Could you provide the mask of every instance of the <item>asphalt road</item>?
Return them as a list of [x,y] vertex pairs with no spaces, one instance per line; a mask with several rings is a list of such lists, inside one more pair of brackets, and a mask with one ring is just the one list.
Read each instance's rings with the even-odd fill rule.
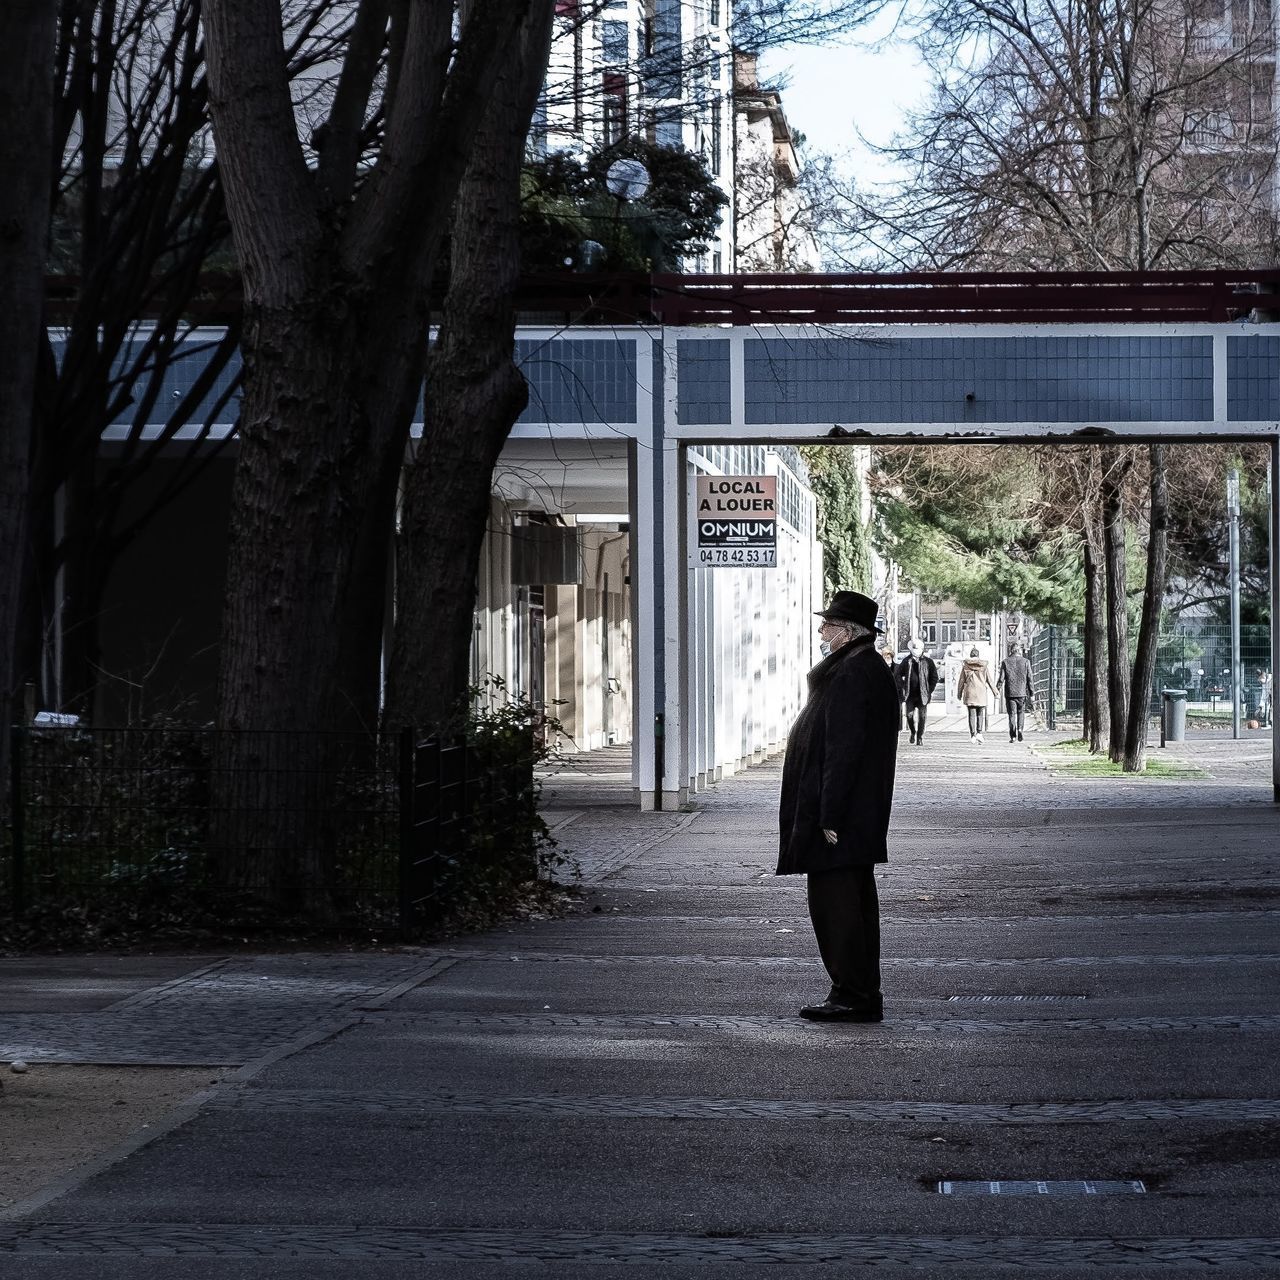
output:
[[877,1026],[817,1026],[796,1018],[797,1006],[826,994],[797,880],[772,877],[777,765],[764,764],[707,792],[695,813],[639,815],[591,792],[592,772],[555,788],[559,838],[581,858],[585,896],[579,913],[458,939],[450,946],[389,956],[240,958],[93,1009],[56,988],[57,1008],[0,1015],[0,1044],[59,1062],[137,1050],[144,1060],[240,1065],[238,1073],[0,1224],[0,1273],[14,1280],[576,1276],[593,1277],[922,1276],[926,1277],[1280,1276],[1280,814],[1269,801],[1269,760],[1217,743],[1203,782],[1104,784],[1055,778],[1030,746],[951,737],[915,750],[903,740],[890,863],[881,876],[886,1022]]

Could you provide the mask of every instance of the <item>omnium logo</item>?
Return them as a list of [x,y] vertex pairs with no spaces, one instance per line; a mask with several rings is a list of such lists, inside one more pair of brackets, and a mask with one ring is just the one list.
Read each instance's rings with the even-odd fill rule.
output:
[[772,521],[752,521],[702,520],[700,524],[700,530],[704,536],[722,539],[752,539],[760,537],[769,537],[773,535],[775,527]]

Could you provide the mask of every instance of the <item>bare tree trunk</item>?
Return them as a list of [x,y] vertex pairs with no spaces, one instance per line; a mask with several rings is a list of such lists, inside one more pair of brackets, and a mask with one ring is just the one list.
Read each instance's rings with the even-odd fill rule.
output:
[[[239,459],[234,483],[219,690],[219,727],[227,731],[216,776],[228,789],[215,806],[224,819],[214,835],[221,881],[230,888],[251,890],[287,912],[324,917],[330,908],[326,890],[333,856],[323,780],[332,773],[330,732],[371,730],[377,725],[379,626],[357,632],[349,616],[358,603],[381,624],[386,551],[398,472],[396,419],[408,423],[421,358],[406,340],[348,294],[347,303],[311,310],[303,304],[247,319],[255,350],[271,350],[271,377],[252,381],[241,410]],[[286,797],[263,730],[286,730],[298,735],[289,768],[298,789]],[[336,358],[330,343],[346,326],[349,348],[365,357],[357,366]],[[381,338],[380,351],[366,345]]]
[[1127,449],[1104,458],[1102,482],[1104,551],[1106,578],[1107,652],[1107,689],[1110,721],[1108,750],[1110,759],[1116,763],[1122,762],[1130,692],[1130,668],[1128,654],[1126,547],[1124,484],[1133,463]]
[[53,59],[56,6],[45,0],[9,0],[0,7],[0,184],[0,392],[0,799],[7,795],[9,734],[15,681],[15,659],[23,586],[35,389],[42,334],[44,275],[50,203]]
[[1150,510],[1146,576],[1125,743],[1124,766],[1125,772],[1143,772],[1146,761],[1146,741],[1167,571],[1169,514],[1164,444],[1153,444],[1149,446],[1150,468]]
[[1106,749],[1109,732],[1109,713],[1106,682],[1106,578],[1100,531],[1091,514],[1087,512],[1084,529],[1085,616],[1084,621],[1084,714],[1083,735],[1092,753],[1098,753]]
[[1106,681],[1106,582],[1100,490],[1102,451],[1096,446],[1089,446],[1085,452],[1083,469],[1077,469],[1083,536],[1085,584],[1084,667],[1084,737],[1092,754],[1105,750],[1109,736],[1110,720]]
[[[325,764],[323,731],[376,725],[382,607],[398,477],[423,376],[430,318],[426,300],[440,240],[476,135],[528,4],[474,0],[455,31],[453,6],[359,0],[326,126],[310,136],[319,156],[312,167],[302,146],[281,51],[280,10],[253,0],[204,0],[210,99],[230,221],[244,277],[245,379],[233,507],[219,687],[219,725],[230,730],[289,728],[314,745],[315,761],[298,761],[296,793],[265,807],[252,779],[262,773],[252,732],[229,737],[228,793],[215,801],[215,812],[244,812],[244,828],[216,841],[224,884],[244,882],[249,857],[264,864],[253,878],[269,899],[324,914],[329,863],[326,824],[306,784]],[[364,164],[373,112],[383,115],[375,163]],[[470,457],[488,454],[462,434]],[[250,779],[240,797],[235,779]]]
[[519,278],[519,184],[524,145],[550,43],[552,5],[541,5],[530,12],[477,135],[452,217],[451,277],[438,340],[428,362],[424,434],[406,481],[397,564],[397,613],[388,700],[388,721],[437,730],[458,712],[467,688],[478,560],[488,520],[493,467],[515,421],[527,403],[527,385],[514,360],[514,290]]

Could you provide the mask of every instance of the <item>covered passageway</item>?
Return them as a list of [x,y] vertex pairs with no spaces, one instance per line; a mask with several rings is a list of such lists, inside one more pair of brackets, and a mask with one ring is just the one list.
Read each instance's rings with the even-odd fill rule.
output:
[[[1280,310],[1270,310],[1280,277],[1275,271],[1056,276],[654,277],[632,324],[521,329],[520,352],[533,396],[511,443],[526,465],[556,469],[565,445],[626,460],[632,626],[633,782],[642,807],[678,807],[700,788],[779,746],[803,693],[803,676],[811,660],[811,615],[821,583],[808,493],[790,450],[796,444],[1265,441],[1271,456],[1271,595],[1280,596],[1276,549],[1280,544]],[[695,563],[698,477],[766,475],[777,481],[778,553],[770,567]],[[1273,750],[1273,788],[1280,801],[1280,750]],[[1272,672],[1280,659],[1280,634],[1272,627]]]

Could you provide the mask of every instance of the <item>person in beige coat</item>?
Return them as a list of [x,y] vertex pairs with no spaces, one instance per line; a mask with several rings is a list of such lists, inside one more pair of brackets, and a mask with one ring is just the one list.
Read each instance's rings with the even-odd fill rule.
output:
[[975,647],[964,661],[957,683],[956,692],[957,699],[967,707],[971,741],[983,743],[988,689],[994,696],[998,692],[992,681],[988,664],[979,657],[979,650]]

